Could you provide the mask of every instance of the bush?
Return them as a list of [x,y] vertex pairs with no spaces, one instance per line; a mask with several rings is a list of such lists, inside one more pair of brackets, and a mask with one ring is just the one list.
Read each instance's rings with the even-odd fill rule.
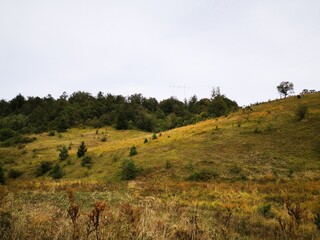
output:
[[63,177],[64,175],[64,174],[61,168],[57,163],[53,168],[50,174],[51,175],[53,179],[59,179]]
[[16,132],[8,128],[3,128],[5,129],[1,129],[0,132],[0,141],[4,141],[12,137],[16,134]]
[[266,205],[259,206],[257,209],[257,212],[264,217],[270,218],[268,217],[273,217],[273,215],[271,209],[272,208],[270,204],[266,204]]
[[104,135],[101,139],[101,142],[106,142],[107,141],[107,137],[105,136]]
[[170,169],[172,166],[171,162],[168,160],[167,160],[165,164],[165,168],[168,169]]
[[148,139],[146,137],[144,140],[144,143],[148,143]]
[[2,166],[0,166],[0,185],[6,184],[5,183],[5,179],[4,172]]
[[195,172],[190,175],[187,179],[187,180],[192,181],[207,181],[214,178],[218,177],[218,173],[206,170],[200,170],[202,171]]
[[153,140],[157,139],[157,136],[155,132],[152,137]]
[[56,132],[55,134],[55,131],[50,131],[48,134],[48,136],[55,136]]
[[61,161],[66,160],[69,156],[68,152],[68,148],[65,146],[63,146],[59,148],[59,158]]
[[22,136],[23,135],[16,134],[14,137],[10,138],[5,141],[1,143],[1,147],[8,147],[13,146],[17,144],[29,143],[34,141],[38,138],[35,137],[31,137],[33,138]]
[[135,165],[132,159],[125,159],[122,164],[121,169],[120,175],[122,180],[131,180],[135,178],[138,174],[138,170]]
[[299,105],[296,110],[296,114],[295,112],[298,121],[299,121],[303,120],[306,116],[308,112],[308,107],[305,105]]
[[137,155],[138,151],[137,153],[137,149],[136,146],[133,145],[130,150],[129,156],[132,156]]
[[85,167],[85,166],[89,168],[92,166],[93,162],[92,163],[92,158],[89,156],[84,156],[81,163],[81,166]]
[[78,158],[80,158],[84,156],[87,151],[87,149],[84,143],[84,141],[82,141],[78,149],[77,154]]
[[43,175],[52,169],[52,163],[47,161],[42,161],[38,167],[36,171],[36,176],[38,177]]
[[21,176],[23,173],[22,171],[14,169],[11,169],[8,174],[8,177],[14,179],[15,179]]

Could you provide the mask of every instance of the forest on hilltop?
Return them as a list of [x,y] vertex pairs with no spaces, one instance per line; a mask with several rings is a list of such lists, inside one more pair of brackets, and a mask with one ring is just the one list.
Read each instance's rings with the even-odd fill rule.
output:
[[4,100],[0,100],[0,141],[4,141],[13,137],[18,134],[33,133],[39,133],[51,130],[63,132],[72,127],[91,126],[98,128],[105,125],[114,126],[117,130],[135,129],[152,132],[162,131],[194,123],[212,117],[217,117],[225,115],[238,109],[237,103],[229,99],[218,91],[209,98],[198,99],[195,95],[188,101],[183,102],[173,97],[163,100],[159,102],[156,98],[147,98],[142,96],[142,94],[136,94],[126,97],[119,95],[106,94],[99,92],[96,97],[87,92],[79,91],[72,93],[69,97],[65,92],[56,100],[50,95],[42,98],[38,97],[25,97],[20,94],[8,101]]

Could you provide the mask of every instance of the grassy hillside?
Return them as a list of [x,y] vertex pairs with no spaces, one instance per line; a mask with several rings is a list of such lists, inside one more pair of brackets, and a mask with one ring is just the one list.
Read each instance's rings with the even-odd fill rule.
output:
[[[72,129],[67,132],[50,136],[46,133],[34,136],[38,139],[32,143],[22,146],[0,149],[0,158],[6,170],[17,169],[25,173],[21,177],[27,179],[34,178],[34,172],[41,161],[47,161],[59,163],[63,168],[65,179],[79,179],[83,178],[108,182],[116,180],[115,176],[122,159],[128,157],[131,146],[136,145],[139,154],[133,157],[138,167],[143,169],[140,179],[145,180],[184,181],[191,173],[207,170],[214,172],[215,178],[219,180],[235,180],[239,177],[244,180],[263,181],[293,178],[316,179],[319,175],[319,157],[320,107],[320,94],[305,95],[300,99],[293,97],[251,107],[251,109],[243,109],[231,115],[168,131],[158,134],[158,139],[152,141],[152,134],[138,131],[117,131],[110,127],[102,128],[96,133],[96,129]],[[80,167],[81,160],[77,158],[76,153],[81,141],[84,141],[88,149],[88,155],[92,157],[94,162],[91,169]],[[58,156],[58,147],[63,145],[69,147],[70,160],[60,162]],[[300,122],[296,118],[296,113],[299,105],[307,105],[309,114]],[[168,170],[165,166],[168,161],[173,166]],[[100,141],[104,136],[108,139],[105,143]],[[148,143],[144,143],[145,138],[149,139]],[[237,172],[239,176],[235,176]]]
[[[7,186],[0,186],[2,191],[0,205],[2,212],[8,212],[8,201],[12,209],[10,213],[13,219],[23,213],[22,219],[34,217],[33,225],[27,227],[23,219],[11,224],[16,229],[21,229],[17,234],[23,239],[38,229],[42,231],[41,236],[50,236],[51,230],[44,228],[60,229],[59,238],[71,237],[72,229],[68,216],[56,212],[66,212],[69,203],[65,191],[70,188],[74,188],[76,192],[76,200],[82,204],[83,212],[87,211],[96,200],[107,202],[109,218],[100,229],[101,237],[105,239],[271,239],[315,239],[319,236],[315,222],[316,213],[320,213],[320,93],[278,100],[242,109],[228,116],[209,120],[157,134],[157,139],[152,139],[152,133],[130,130],[119,131],[110,127],[100,128],[71,129],[64,133],[51,136],[47,133],[35,136],[37,140],[29,144],[6,148],[0,148],[0,159],[6,176],[13,170],[18,170],[23,174],[15,179],[7,179]],[[139,170],[138,178],[129,182],[121,180],[120,172],[124,159],[128,158],[130,149],[134,144],[137,148],[138,155],[131,157]],[[41,161],[48,161],[61,166],[64,176],[59,180],[53,180],[49,173],[37,178],[35,173]],[[128,229],[116,231],[115,229],[123,224],[120,213],[125,208],[123,204],[139,215],[138,219],[133,219],[132,226],[128,222]],[[81,167],[81,159],[76,157],[77,148],[83,140],[88,148],[87,155],[92,158],[93,164],[89,167]],[[69,158],[63,161],[59,160],[57,148],[62,145],[69,147]],[[307,107],[307,115],[302,119],[298,119],[302,109],[301,105]],[[290,211],[301,211],[298,221]],[[58,219],[62,224],[53,228],[51,222]],[[86,234],[84,228],[78,232],[82,237]],[[85,222],[86,216],[82,215],[79,221]],[[40,215],[47,216],[40,221]],[[106,142],[100,141],[106,136]],[[32,210],[38,213],[32,216]],[[44,209],[51,209],[44,214]],[[146,137],[148,142],[144,143]]]

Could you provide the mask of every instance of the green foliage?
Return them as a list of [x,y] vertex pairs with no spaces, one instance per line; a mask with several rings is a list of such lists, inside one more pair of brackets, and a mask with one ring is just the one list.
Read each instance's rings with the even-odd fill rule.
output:
[[14,169],[11,169],[8,173],[8,177],[14,179],[15,179],[21,176],[23,173],[22,171]]
[[121,169],[120,176],[122,180],[131,180],[135,178],[138,174],[138,170],[134,163],[132,159],[124,159],[122,164]]
[[153,141],[154,140],[158,138],[155,132],[152,136]]
[[103,136],[100,141],[102,142],[106,142],[107,141],[107,137],[105,136]]
[[38,138],[32,137],[32,138],[20,135],[21,134],[16,134],[15,136],[10,138],[5,141],[2,142],[0,146],[3,147],[8,147],[13,146],[18,144],[29,143],[34,141]]
[[219,174],[213,171],[205,170],[200,170],[202,171],[197,171],[192,173],[187,179],[189,181],[206,181],[217,178]]
[[292,82],[290,82],[284,81],[286,82],[281,82],[279,86],[277,86],[277,89],[280,94],[280,95],[284,95],[285,98],[288,94],[293,92],[293,90],[294,86]]
[[299,121],[303,120],[306,116],[308,112],[308,106],[304,105],[299,105],[296,110],[295,114],[297,118],[298,122]]
[[273,217],[272,208],[271,204],[264,204],[266,205],[262,205],[257,208],[257,212],[264,217],[269,218],[269,217]]
[[130,151],[129,156],[133,156],[138,154],[136,146],[133,145],[130,149]]
[[3,128],[5,129],[0,129],[0,141],[4,141],[13,137],[16,133],[16,132],[11,129],[7,128]]
[[48,134],[48,136],[55,136],[56,132],[55,134],[55,131],[50,131]]
[[[49,96],[43,98],[37,97],[32,97],[24,98],[21,94],[10,101],[1,100],[0,107],[0,129],[9,129],[21,134],[28,133],[39,133],[54,129],[58,132],[65,132],[71,127],[83,125],[91,126],[98,128],[106,124],[114,126],[119,130],[132,129],[138,129],[151,132],[168,130],[177,127],[190,124],[213,116],[224,115],[237,109],[237,104],[221,94],[216,95],[210,99],[205,98],[198,100],[195,95],[188,101],[183,102],[172,97],[159,102],[154,98],[146,98],[139,94],[134,94],[128,97],[124,97],[120,95],[115,96],[110,94],[105,95],[101,92],[94,98],[90,93],[78,91],[73,93],[69,98],[65,92],[57,100]],[[50,131],[48,136],[53,136],[54,132]]]
[[0,185],[1,185],[5,184],[5,180],[4,171],[1,165],[0,166]]
[[68,152],[68,148],[65,146],[63,146],[59,148],[59,158],[61,161],[66,160],[69,156]]
[[93,164],[92,159],[90,156],[85,156],[82,158],[81,165],[82,167],[86,167],[91,168],[92,164]]
[[168,160],[167,160],[165,164],[165,168],[168,169],[170,169],[172,166],[171,162]]
[[84,141],[82,141],[78,149],[77,154],[78,158],[80,158],[84,156],[86,154],[87,150],[86,146],[85,145]]
[[35,173],[37,177],[44,175],[46,173],[52,169],[52,162],[46,161],[42,161],[38,167],[37,166],[36,172],[37,173]]
[[61,179],[64,175],[64,174],[61,168],[58,164],[55,164],[50,174],[51,175],[53,179]]

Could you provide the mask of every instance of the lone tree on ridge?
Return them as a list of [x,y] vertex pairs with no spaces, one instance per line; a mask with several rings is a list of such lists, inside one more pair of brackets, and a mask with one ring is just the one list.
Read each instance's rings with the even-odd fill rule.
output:
[[281,82],[279,86],[277,86],[277,89],[280,94],[280,95],[284,95],[285,99],[287,95],[294,92],[294,86],[292,82],[284,81],[285,82]]

